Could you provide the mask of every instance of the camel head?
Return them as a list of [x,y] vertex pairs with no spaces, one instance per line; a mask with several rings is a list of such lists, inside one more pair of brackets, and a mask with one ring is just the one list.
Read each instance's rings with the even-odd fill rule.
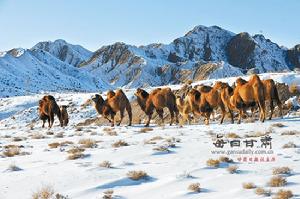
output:
[[147,99],[149,95],[146,91],[140,88],[138,88],[134,95],[138,98],[141,99]]
[[99,104],[100,105],[104,103],[104,100],[101,95],[97,94],[92,98],[92,100],[95,104]]

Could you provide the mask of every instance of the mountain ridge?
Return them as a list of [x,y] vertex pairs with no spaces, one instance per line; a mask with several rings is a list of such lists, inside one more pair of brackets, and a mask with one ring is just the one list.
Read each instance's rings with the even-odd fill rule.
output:
[[[143,46],[135,46],[120,42],[103,46],[94,52],[90,51],[79,45],[70,44],[61,39],[53,41],[39,42],[30,49],[15,48],[5,52],[0,52],[0,66],[1,70],[0,89],[0,96],[23,95],[27,93],[32,93],[57,90],[62,91],[68,90],[73,91],[97,91],[122,87],[129,88],[138,87],[157,86],[180,83],[189,80],[199,80],[209,78],[219,78],[231,76],[239,76],[244,74],[256,72],[261,73],[267,72],[288,71],[300,67],[300,49],[298,45],[290,49],[279,45],[259,34],[252,36],[248,33],[234,33],[216,26],[205,27],[199,24],[183,36],[175,39],[169,44],[154,43]],[[26,77],[30,77],[30,86]]]

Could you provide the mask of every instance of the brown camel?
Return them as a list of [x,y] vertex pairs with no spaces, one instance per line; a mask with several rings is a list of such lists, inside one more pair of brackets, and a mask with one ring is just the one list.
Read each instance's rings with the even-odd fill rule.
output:
[[54,121],[54,115],[58,115],[57,116],[60,122],[60,126],[62,127],[63,126],[63,122],[61,117],[61,113],[59,107],[56,102],[54,97],[50,95],[45,95],[39,102],[39,116],[42,121],[43,119],[43,126],[41,127],[44,127],[45,121],[48,120],[49,127],[50,129],[53,125]]
[[172,125],[174,118],[174,112],[176,117],[176,121],[178,124],[178,110],[176,104],[176,98],[174,94],[171,90],[170,88],[158,88],[153,90],[150,94],[148,93],[144,90],[140,88],[138,88],[135,94],[137,97],[138,104],[148,117],[148,121],[146,122],[145,126],[149,126],[153,113],[154,109],[155,109],[163,123],[164,123],[163,114],[163,108],[167,107],[170,112],[171,118],[170,125]]
[[131,126],[132,122],[132,110],[131,105],[129,101],[124,92],[120,89],[118,90],[114,91],[116,92],[110,90],[107,94],[107,100],[106,100],[108,104],[116,114],[119,110],[120,112],[120,120],[118,124],[117,123],[118,127],[121,123],[124,117],[125,108],[127,112],[129,117],[129,124],[127,125]]
[[[109,105],[106,99],[105,101],[100,95],[96,94],[92,99],[93,103],[94,101],[94,106],[97,112],[101,115],[111,123],[111,126],[114,126],[114,118],[116,114]],[[107,118],[110,116],[111,119]]]
[[266,80],[262,80],[265,90],[265,101],[269,101],[271,113],[270,112],[269,120],[273,119],[272,118],[273,113],[274,109],[274,100],[279,108],[280,112],[280,116],[282,117],[282,104],[279,98],[279,96],[277,88],[273,79],[268,79]]
[[235,108],[239,110],[239,118],[238,123],[240,123],[241,119],[245,112],[246,108],[251,107],[253,108],[256,104],[258,105],[260,113],[260,119],[263,123],[265,119],[265,95],[264,86],[258,75],[254,74],[250,78],[248,82],[242,79],[243,78],[238,78],[236,81],[236,86],[234,90],[233,96],[231,96],[230,102]]
[[197,89],[201,94],[200,103],[200,113],[201,111],[204,115],[206,119],[205,120],[205,124],[209,124],[210,115],[212,114],[213,110],[214,109],[218,109],[216,108],[220,107],[222,114],[221,121],[220,119],[220,124],[222,124],[226,115],[226,112],[225,107],[221,98],[221,96],[217,86],[219,85],[214,85],[214,87],[207,86],[203,85],[205,86],[198,86]]
[[218,91],[219,89],[221,99],[225,107],[228,111],[230,115],[231,119],[231,123],[234,123],[234,118],[233,114],[234,106],[233,108],[230,102],[230,98],[233,94],[234,89],[230,86],[229,85],[228,83],[224,83],[220,81],[216,81],[218,82],[215,82],[215,86],[214,86]]
[[61,115],[63,122],[63,126],[67,126],[69,122],[69,116],[67,110],[68,106],[64,105],[60,106],[60,108]]

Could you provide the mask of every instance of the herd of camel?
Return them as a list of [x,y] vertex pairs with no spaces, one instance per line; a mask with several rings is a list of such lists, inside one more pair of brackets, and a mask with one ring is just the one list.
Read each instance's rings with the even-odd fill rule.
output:
[[[189,88],[183,96],[176,96],[170,88],[156,88],[149,93],[139,87],[134,94],[140,107],[148,117],[145,126],[149,126],[154,110],[156,111],[163,123],[164,122],[163,113],[163,109],[166,108],[169,110],[171,118],[170,125],[174,124],[174,118],[177,124],[179,123],[178,115],[182,115],[181,125],[187,122],[190,124],[192,118],[203,116],[205,122],[208,126],[210,117],[214,110],[220,108],[222,115],[220,122],[222,124],[227,112],[231,118],[231,123],[234,123],[234,119],[233,112],[238,112],[238,123],[241,123],[242,117],[246,115],[246,110],[250,108],[253,116],[255,111],[259,108],[259,120],[264,123],[266,116],[266,102],[269,101],[271,114],[268,119],[272,118],[274,107],[274,101],[279,108],[280,114],[282,117],[282,106],[274,80],[270,79],[262,80],[255,74],[250,77],[249,82],[241,78],[237,78],[233,86],[223,82],[217,81],[213,86],[199,85]],[[100,95],[96,94],[92,99],[96,111],[111,123],[111,127],[115,125],[115,114],[120,111],[120,119],[117,125],[121,124],[126,108],[129,118],[129,127],[132,123],[132,110],[130,102],[123,91],[121,89],[114,91],[108,91],[106,100]],[[43,122],[43,126],[48,119],[50,129],[54,121],[54,115],[58,116],[61,126],[67,126],[69,118],[67,111],[67,106],[58,106],[54,97],[50,95],[45,95],[39,102],[39,117]]]

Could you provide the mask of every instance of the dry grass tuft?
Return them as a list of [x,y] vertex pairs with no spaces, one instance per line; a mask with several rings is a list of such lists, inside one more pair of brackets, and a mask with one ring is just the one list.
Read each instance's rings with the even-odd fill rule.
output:
[[130,145],[126,142],[122,140],[118,140],[120,141],[116,141],[116,142],[112,144],[112,147],[116,148],[124,146],[128,146]]
[[49,147],[52,148],[56,148],[60,146],[60,143],[56,142],[48,144]]
[[297,145],[292,142],[289,142],[285,144],[281,147],[284,148],[297,148]]
[[64,137],[64,133],[62,132],[60,132],[54,135],[56,136],[53,137],[58,138],[63,138]]
[[44,186],[46,187],[43,187],[39,190],[36,192],[32,194],[32,199],[53,199],[55,191],[54,193],[54,191],[53,187],[49,186]]
[[117,136],[118,135],[116,131],[106,131],[106,135],[113,136]]
[[219,167],[220,161],[216,159],[211,159],[207,160],[206,164],[208,165],[206,166],[212,167],[216,167],[217,169],[218,165]]
[[67,153],[73,154],[80,153],[84,152],[86,150],[84,148],[76,147],[73,148],[68,150]]
[[292,191],[288,190],[284,190],[280,189],[276,194],[274,198],[275,199],[288,199],[293,197],[293,195]]
[[188,186],[188,190],[194,192],[201,192],[201,190],[200,183],[193,183]]
[[12,171],[18,171],[23,170],[21,168],[15,165],[15,163],[11,163],[8,168],[7,170]]
[[112,190],[108,190],[104,192],[104,194],[103,199],[112,199],[113,197],[113,195],[114,191]]
[[74,144],[72,141],[64,141],[59,144],[62,146],[66,146]]
[[45,136],[40,133],[33,133],[30,137],[33,139],[44,139],[47,137]]
[[80,144],[85,148],[95,148],[97,145],[95,140],[88,138],[86,139],[80,139],[78,143]]
[[226,133],[226,138],[240,138],[240,136],[235,133],[228,133],[227,135]]
[[100,163],[99,166],[101,167],[108,168],[112,168],[112,163],[108,161],[104,161]]
[[169,147],[163,146],[159,146],[152,149],[155,151],[161,152],[165,152],[169,153],[171,151],[167,148]]
[[139,130],[141,131],[138,132],[142,133],[146,133],[150,131],[153,131],[153,128],[146,127]]
[[67,159],[69,160],[73,160],[77,159],[82,158],[85,156],[83,153],[79,152],[77,153],[71,153],[68,157]]
[[224,156],[220,156],[219,159],[220,162],[233,163],[233,160],[228,157]]
[[148,176],[146,172],[142,171],[130,171],[127,173],[127,177],[133,180],[137,180],[146,179]]
[[102,131],[107,132],[115,130],[113,129],[115,128],[106,127],[102,129],[104,130]]
[[290,130],[288,131],[282,132],[281,135],[297,135],[298,134],[299,136],[300,132],[295,130]]
[[272,171],[273,175],[283,174],[290,175],[292,171],[293,170],[288,167],[276,167],[274,168],[273,169],[273,173]]
[[243,183],[242,186],[244,189],[252,189],[256,188],[256,185],[255,184],[251,182],[246,182],[248,183]]
[[255,193],[258,195],[263,196],[270,196],[271,194],[271,190],[266,190],[260,187],[259,187],[255,189]]
[[13,142],[17,142],[25,140],[25,138],[17,137],[13,137],[12,140]]
[[249,138],[253,138],[265,136],[271,133],[268,131],[265,132],[257,132],[245,135],[245,137]]
[[278,128],[286,127],[284,124],[280,123],[275,123],[270,126],[272,127],[280,127]]
[[230,165],[232,166],[227,167],[227,171],[232,174],[239,172],[238,171],[238,166],[234,165]]
[[279,176],[275,176],[273,177],[272,177],[268,183],[269,186],[274,187],[278,187],[285,186],[287,183],[286,179],[283,177]]
[[46,132],[46,135],[54,135],[54,132],[50,131]]
[[13,145],[8,145],[10,146],[6,146],[5,145],[4,150],[2,153],[4,157],[12,157],[18,155],[20,155],[21,151],[19,146]]
[[42,187],[41,189],[36,192],[32,194],[32,199],[69,199],[69,197],[67,196],[62,195],[58,193],[55,194],[55,192],[52,186],[44,186],[46,187]]

